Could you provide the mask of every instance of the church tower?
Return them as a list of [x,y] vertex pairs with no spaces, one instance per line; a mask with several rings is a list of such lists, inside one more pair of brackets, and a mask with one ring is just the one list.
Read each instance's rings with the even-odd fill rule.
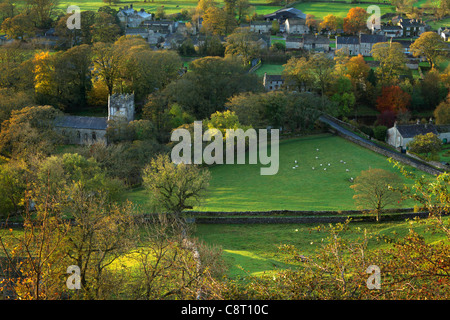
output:
[[108,97],[108,120],[123,120],[129,122],[134,120],[135,107],[134,102],[134,94],[113,94]]

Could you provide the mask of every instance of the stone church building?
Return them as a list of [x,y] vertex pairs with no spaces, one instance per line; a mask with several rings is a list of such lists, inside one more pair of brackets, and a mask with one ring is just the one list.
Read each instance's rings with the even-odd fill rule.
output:
[[108,97],[108,117],[97,117],[81,116],[65,115],[55,120],[55,129],[63,135],[66,144],[76,144],[89,145],[101,141],[108,143],[106,134],[108,126],[109,120],[132,122],[134,119],[135,108],[134,103],[134,94],[114,94]]

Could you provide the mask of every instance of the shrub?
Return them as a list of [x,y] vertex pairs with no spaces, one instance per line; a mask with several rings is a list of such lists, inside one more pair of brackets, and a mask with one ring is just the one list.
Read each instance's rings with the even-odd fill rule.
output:
[[359,130],[369,136],[372,137],[374,136],[374,130],[370,127],[363,125],[359,127]]
[[386,139],[387,127],[382,125],[378,126],[376,126],[373,130],[373,132],[375,139],[382,141],[385,141]]
[[415,136],[413,140],[408,144],[409,149],[413,152],[419,154],[426,154],[430,153],[434,154],[441,150],[442,146],[442,142],[439,137],[432,133],[428,133],[424,135],[419,135]]

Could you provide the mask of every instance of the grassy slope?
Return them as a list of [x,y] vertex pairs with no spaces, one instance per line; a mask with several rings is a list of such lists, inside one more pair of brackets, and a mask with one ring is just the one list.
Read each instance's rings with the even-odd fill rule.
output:
[[[342,138],[325,134],[281,141],[279,152],[280,162],[278,174],[271,176],[261,176],[259,170],[260,166],[247,164],[241,165],[218,165],[211,168],[212,178],[209,195],[199,210],[212,211],[239,211],[276,210],[280,209],[293,210],[351,210],[355,208],[351,183],[347,180],[351,177],[356,178],[362,170],[366,170],[370,168],[382,168],[390,171],[397,172],[385,157],[349,142]],[[298,169],[292,169],[295,159],[299,164]],[[319,164],[327,167],[326,172]],[[412,206],[411,202],[403,205]],[[348,164],[340,163],[341,159]]]
[[[313,255],[326,241],[328,233],[310,230],[318,225],[300,224],[246,225],[205,225],[197,225],[196,237],[209,244],[219,246],[223,248],[223,256],[229,268],[228,273],[230,277],[244,276],[249,273],[255,275],[269,274],[277,269],[292,268],[297,267],[285,263],[284,257],[278,248],[281,244],[294,245],[300,253],[308,257]],[[361,237],[361,233],[356,231],[356,228],[365,229],[374,234],[404,237],[408,232],[411,225],[407,222],[382,222],[377,224],[359,223],[350,224],[350,231],[343,236],[350,240],[355,240]],[[425,233],[425,226],[416,228],[419,233],[425,235],[428,242],[434,242],[443,239],[442,235],[429,232]],[[389,245],[384,242],[373,239],[369,243],[369,249],[384,248]]]
[[260,68],[255,71],[256,74],[262,77],[266,71],[268,75],[280,75],[284,69],[283,64],[265,64],[264,62]]
[[[260,176],[260,165],[245,164],[241,165],[217,165],[210,168],[212,176],[209,192],[201,207],[194,209],[204,211],[253,211],[284,210],[355,210],[351,183],[347,180],[351,177],[356,178],[361,171],[372,168],[382,168],[393,172],[397,172],[385,157],[350,142],[342,138],[327,134],[323,134],[281,141],[279,153],[280,161],[278,174],[271,176]],[[142,187],[125,193],[123,197],[144,207],[148,204],[149,196]],[[415,203],[405,202],[399,206],[412,207]],[[296,159],[299,165],[298,169],[291,169]],[[320,163],[327,166],[327,172],[320,168]],[[346,161],[347,165],[341,164],[340,160]],[[313,165],[317,170],[312,170]]]
[[[321,2],[305,2],[294,5],[294,7],[300,10],[306,14],[312,14],[317,18],[321,19],[327,15],[332,14],[338,16],[345,17],[350,9],[354,7],[360,7],[366,10],[369,5],[363,3],[359,4],[343,3]],[[381,15],[386,13],[395,12],[395,8],[390,5],[381,4],[377,6],[379,6],[381,10]]]
[[[135,9],[138,10],[142,8],[149,12],[154,13],[158,7],[163,6],[167,14],[179,13],[183,9],[191,9],[196,7],[198,2],[197,0],[160,0],[150,1],[150,0],[146,2],[142,1],[121,1],[115,5],[111,5],[111,7],[118,10],[120,7],[129,6],[132,4]],[[109,5],[101,0],[79,0],[76,4],[82,11],[87,10],[92,10],[96,11],[99,7]],[[276,6],[271,6],[263,2],[265,1],[250,0],[251,5],[257,10],[258,14],[267,14],[277,10],[282,7]],[[63,0],[59,2],[59,8],[64,9],[73,4],[72,2]],[[223,1],[219,0],[218,3],[223,3]]]

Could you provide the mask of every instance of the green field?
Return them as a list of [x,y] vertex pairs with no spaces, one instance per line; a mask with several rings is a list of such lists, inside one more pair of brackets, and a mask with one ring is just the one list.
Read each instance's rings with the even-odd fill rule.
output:
[[[179,13],[183,9],[191,9],[197,6],[198,1],[194,0],[156,0],[147,2],[141,1],[121,1],[116,4],[112,4],[111,7],[118,10],[121,7],[133,5],[134,8],[138,10],[142,8],[149,12],[155,12],[158,7],[163,6],[167,14]],[[317,18],[322,18],[328,14],[333,14],[341,16],[345,16],[350,8],[358,6],[366,8],[370,5],[363,3],[359,4],[345,3],[334,3],[331,1],[327,3],[309,2],[296,4],[295,7],[301,10],[306,14],[312,14]],[[271,13],[283,7],[280,6],[273,6],[259,0],[250,0],[250,4],[258,14],[262,15]],[[92,10],[96,11],[100,7],[108,5],[107,3],[97,0],[79,0],[76,4],[83,11],[88,10]],[[394,12],[394,10],[392,6],[385,4],[380,4],[381,13]],[[59,8],[64,10],[69,6],[75,4],[72,2],[63,0],[59,2]],[[224,2],[219,0],[219,4]]]
[[265,74],[263,73],[267,73],[269,75],[281,75],[283,70],[284,70],[283,64],[271,64],[263,63],[260,68],[258,68],[255,72],[257,75],[262,77]]
[[[200,211],[258,211],[281,210],[351,210],[356,209],[353,198],[354,191],[350,188],[351,183],[348,179],[357,177],[361,171],[371,168],[381,168],[394,172],[398,172],[385,157],[348,141],[342,138],[328,134],[321,134],[280,141],[279,153],[279,170],[276,175],[268,176],[260,176],[260,165],[243,164],[227,165],[215,165],[210,168],[212,177],[208,194],[201,206],[194,209]],[[141,188],[129,192],[124,196],[132,201],[143,206],[147,206],[149,195]],[[413,207],[414,203],[406,202],[397,205],[405,207]],[[294,160],[297,160],[299,167],[293,170]],[[340,160],[346,161],[345,166]]]
[[[133,5],[136,10],[140,10],[142,8],[151,13],[155,12],[157,8],[163,6],[167,14],[179,13],[183,9],[192,9],[196,7],[198,2],[197,0],[156,0],[147,2],[141,1],[121,1],[116,4],[112,4],[111,7],[117,10],[121,7]],[[254,0],[250,0],[250,4],[254,7],[258,14],[269,14],[281,8],[280,6],[272,6],[261,1]],[[105,6],[109,5],[103,1],[93,0],[79,0],[76,4],[83,11],[93,10],[97,11],[99,7]],[[75,4],[72,2],[63,0],[59,2],[59,8],[64,10],[69,6]],[[223,1],[219,0],[218,3],[223,3]]]
[[[321,247],[329,235],[325,232],[320,232],[316,230],[309,232],[318,225],[312,224],[286,224],[230,225],[198,224],[195,236],[209,244],[221,247],[223,251],[223,257],[228,267],[228,275],[233,278],[238,276],[270,274],[274,271],[287,268],[295,268],[299,266],[285,263],[285,257],[278,248],[281,244],[294,245],[300,253],[307,257],[314,255]],[[383,236],[395,236],[404,237],[408,232],[411,225],[407,222],[382,222],[378,223],[350,223],[350,231],[343,235],[349,240],[358,240],[361,236],[361,232],[357,232],[356,228],[366,229],[371,233]],[[438,234],[425,233],[425,225],[415,229],[426,237],[428,243],[440,240],[444,237]],[[389,246],[384,242],[373,239],[369,243],[368,249],[383,248]]]
[[[394,172],[398,172],[385,157],[350,142],[342,138],[326,134],[280,141],[279,154],[280,161],[278,174],[271,176],[260,176],[259,165],[218,165],[211,168],[212,179],[208,196],[199,210],[208,211],[309,210],[349,210],[356,209],[352,198],[354,194],[349,181],[351,177],[356,178],[362,170],[366,170],[370,168],[381,168]],[[294,160],[298,160],[299,167],[293,170]],[[413,203],[403,203],[409,206]],[[346,164],[340,163],[342,159]]]
[[[329,2],[311,2],[297,3],[294,7],[300,10],[306,14],[312,14],[317,18],[321,19],[327,15],[332,14],[338,16],[345,17],[350,9],[354,7],[360,7],[366,9],[371,4],[367,4],[361,3],[362,4],[340,3],[334,3],[331,1]],[[381,15],[388,13],[394,13],[395,9],[393,6],[384,4],[379,4],[381,11]]]

